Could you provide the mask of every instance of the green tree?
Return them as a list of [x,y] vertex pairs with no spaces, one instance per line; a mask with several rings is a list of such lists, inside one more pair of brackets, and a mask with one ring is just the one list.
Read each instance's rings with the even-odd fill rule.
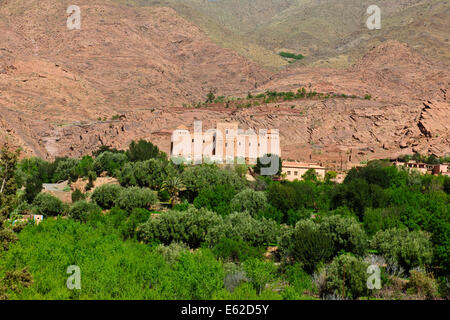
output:
[[39,193],[35,198],[32,204],[33,208],[33,213],[39,215],[43,215],[44,217],[55,216],[60,215],[64,213],[64,207],[62,201],[58,198],[48,193]]
[[130,187],[128,188],[123,188],[120,192],[118,198],[117,196],[116,204],[119,208],[123,209],[129,212],[136,208],[141,208],[148,209],[152,206],[157,203],[158,199],[156,194],[152,190],[144,188],[134,187]]
[[171,176],[173,177],[168,177],[162,184],[162,186],[161,186],[163,190],[167,190],[170,196],[170,202],[172,207],[174,206],[175,202],[178,197],[180,191],[182,191],[186,189],[184,183],[183,183],[181,178],[177,176]]
[[133,162],[139,161],[143,161],[151,159],[157,159],[157,158],[161,159],[166,158],[165,154],[160,151],[159,148],[150,142],[142,139],[140,139],[137,143],[134,141],[131,142],[127,151],[126,152],[128,159]]
[[1,155],[0,156],[0,230],[2,229],[4,221],[8,218],[10,213],[13,209],[16,203],[17,184],[15,177],[15,172],[17,164],[17,160],[19,155],[19,151],[17,150],[13,152],[10,149],[8,145],[4,145],[0,151]]
[[306,181],[317,181],[318,179],[316,171],[313,169],[308,169],[302,176],[302,178]]
[[88,202],[83,200],[75,203],[70,207],[69,212],[69,217],[70,217],[75,220],[78,220],[83,222],[87,222],[92,215],[99,215],[103,212],[101,212],[101,208],[96,204],[91,202]]
[[186,211],[174,211],[172,210],[160,215],[157,219],[150,219],[138,228],[138,232],[139,238],[147,242],[156,241],[168,245],[173,242],[182,242],[187,244],[192,248],[198,247],[205,242],[208,234],[211,230],[213,226],[219,225],[223,223],[222,218],[216,214],[205,209],[200,209],[190,208]]
[[276,276],[276,268],[273,262],[269,262],[258,260],[260,259],[252,258],[245,261],[244,265],[244,269],[246,274],[257,293],[260,295],[266,285],[267,284],[275,280]]
[[209,210],[213,211],[221,215],[221,216],[225,216],[231,213],[230,201],[232,200],[236,193],[234,187],[226,184],[227,185],[216,185],[211,188],[207,188],[200,191],[199,195],[195,198],[193,203],[196,208],[205,208]]
[[32,203],[34,199],[42,190],[43,184],[41,179],[37,176],[31,176],[26,179],[25,184],[25,199],[26,199],[28,203]]
[[253,217],[257,217],[258,213],[266,208],[267,204],[267,198],[265,193],[260,191],[255,191],[251,189],[245,189],[234,196],[230,204],[232,212],[233,211],[241,212],[246,211]]
[[76,189],[73,193],[72,191],[71,197],[72,203],[74,203],[78,201],[83,200],[85,199],[85,195],[78,189]]
[[337,295],[345,298],[356,299],[360,297],[368,295],[367,280],[367,270],[368,264],[350,254],[344,254],[335,258],[326,270],[326,289],[325,293],[330,294],[337,294]]
[[114,184],[105,184],[95,189],[92,195],[91,199],[101,207],[104,209],[109,209],[113,207],[116,203],[117,199],[123,188],[121,186]]
[[389,263],[400,266],[408,272],[412,269],[418,267],[424,267],[432,262],[433,254],[433,248],[430,240],[430,236],[421,231],[409,231],[406,229],[394,229],[396,228],[383,231],[379,231],[372,239],[371,246],[387,259]]
[[333,242],[329,235],[322,230],[311,220],[300,220],[297,224],[292,233],[288,233],[284,236],[287,238],[282,243],[283,250],[296,261],[301,262],[304,270],[310,274],[312,274],[318,265],[323,262],[328,262],[334,253]]

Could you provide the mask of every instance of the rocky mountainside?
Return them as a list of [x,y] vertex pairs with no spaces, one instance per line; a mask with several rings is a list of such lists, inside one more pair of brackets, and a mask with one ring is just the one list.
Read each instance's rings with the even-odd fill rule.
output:
[[[96,150],[102,144],[124,149],[132,139],[146,138],[156,143],[165,151],[169,151],[171,132],[181,124],[192,128],[194,120],[202,120],[204,129],[214,128],[217,121],[237,121],[243,129],[262,129],[275,128],[280,129],[283,157],[298,160],[316,160],[337,167],[345,163],[415,152],[432,153],[441,156],[450,152],[450,108],[447,96],[450,81],[448,66],[431,57],[425,57],[411,46],[395,41],[386,41],[370,50],[352,66],[344,69],[293,67],[276,73],[268,71],[232,50],[219,47],[204,32],[170,8],[160,7],[128,7],[109,0],[78,0],[82,13],[82,30],[68,30],[66,26],[68,1],[38,0],[4,1],[0,2],[0,132],[0,139],[24,148],[25,154],[51,158],[58,156],[79,156]],[[224,103],[193,106],[195,102],[204,101],[207,93],[212,90],[218,96],[246,97],[248,92],[259,93],[269,90],[296,91],[302,87],[324,93],[330,97],[267,103],[246,108],[226,107]]]
[[[450,2],[446,0],[358,0],[216,0],[115,0],[130,5],[169,5],[188,20],[192,21],[218,43],[236,50],[241,54],[268,67],[279,67],[283,64],[287,65],[288,59],[281,61],[272,55],[282,51],[287,51],[304,54],[306,58],[293,65],[347,67],[355,62],[372,47],[379,45],[388,39],[396,40],[406,43],[424,55],[432,55],[437,59],[448,63],[450,56],[448,30],[448,22],[450,14]],[[372,5],[377,5],[381,11],[381,30],[370,30],[365,26],[369,15],[366,10]],[[265,55],[260,54],[261,50],[265,50]]]

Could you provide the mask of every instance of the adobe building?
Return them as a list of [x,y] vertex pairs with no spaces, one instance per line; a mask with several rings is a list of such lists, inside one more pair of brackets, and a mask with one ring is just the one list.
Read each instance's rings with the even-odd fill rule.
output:
[[310,163],[304,163],[284,161],[282,163],[282,174],[285,174],[286,180],[291,181],[298,180],[302,180],[302,176],[310,169],[313,169],[316,173],[319,179],[325,179],[326,168],[318,164]]
[[209,161],[219,163],[237,163],[256,164],[257,158],[264,156],[266,154],[272,154],[281,157],[281,153],[279,131],[274,129],[265,130],[261,129],[258,133],[251,129],[247,130],[239,129],[237,121],[232,123],[217,123],[216,129],[210,129],[204,132],[201,130],[201,122],[200,127],[194,124],[194,132],[192,133],[184,126],[180,126],[172,133],[170,153],[172,157],[178,157],[183,158],[188,162],[192,162],[196,164]]
[[397,161],[393,163],[396,166],[403,166],[410,169],[416,170],[422,174],[433,174],[437,175],[439,174],[448,175],[448,164],[432,164],[420,163],[413,161],[405,162],[407,163]]

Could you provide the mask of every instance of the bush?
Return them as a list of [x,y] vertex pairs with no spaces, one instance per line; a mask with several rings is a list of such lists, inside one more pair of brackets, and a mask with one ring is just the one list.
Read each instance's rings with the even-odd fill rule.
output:
[[138,228],[138,232],[139,238],[147,242],[157,241],[163,244],[168,245],[173,242],[182,242],[187,244],[193,248],[199,247],[205,240],[213,226],[221,225],[223,222],[221,217],[216,214],[205,209],[200,209],[190,208],[186,211],[181,212],[172,210],[162,214],[158,217],[154,219],[150,219]]
[[193,201],[202,189],[209,189],[219,185],[231,185],[237,193],[242,190],[246,184],[245,179],[241,177],[234,171],[225,169],[221,169],[214,165],[200,165],[198,166],[188,167],[181,175],[183,182],[187,189],[184,193],[190,201]]
[[250,258],[260,258],[262,255],[265,249],[264,247],[257,248],[252,246],[245,242],[241,239],[222,238],[215,246],[212,250],[216,257],[222,258],[224,260],[228,260],[237,262],[241,262],[246,260]]
[[235,190],[233,186],[229,185],[218,185],[211,188],[204,189],[200,191],[199,195],[195,198],[193,203],[196,208],[202,208],[202,207],[215,212],[223,216],[227,215],[231,213],[230,202],[233,198],[235,194]]
[[158,195],[159,201],[164,202],[169,202],[170,198],[170,195],[168,191],[166,190],[160,190],[159,192],[158,190]]
[[17,235],[9,228],[0,228],[0,252],[8,250],[8,249],[10,245],[11,244],[17,241]]
[[412,270],[410,276],[408,286],[409,290],[419,295],[420,296],[424,296],[428,299],[434,299],[438,298],[439,294],[438,289],[438,285],[432,274],[429,274],[415,270]]
[[32,204],[33,206],[33,213],[38,215],[42,215],[45,217],[52,216],[56,216],[63,213],[64,209],[63,203],[60,199],[55,197],[48,193],[39,193],[35,198]]
[[53,176],[53,181],[58,182],[64,180],[75,181],[78,179],[79,175],[78,168],[80,160],[71,158],[67,158],[62,160],[58,162],[56,169]]
[[223,223],[212,226],[207,235],[208,243],[212,246],[219,242],[223,238],[238,238],[254,246],[262,246],[276,243],[281,232],[281,228],[275,221],[262,218],[263,219],[253,219],[248,213],[244,212],[242,213],[233,213],[223,218]]
[[141,208],[134,208],[131,213],[126,220],[122,228],[121,227],[121,232],[124,239],[137,238],[137,231],[136,233],[138,226],[139,226],[147,221],[151,216],[151,212],[148,210]]
[[100,174],[105,171],[110,175],[114,175],[116,171],[123,167],[123,165],[128,161],[127,156],[123,153],[116,153],[109,151],[105,151],[95,158],[92,166],[94,171],[98,174]]
[[326,290],[323,294],[337,295],[343,298],[357,299],[357,298],[368,295],[367,280],[367,270],[368,264],[361,260],[349,254],[344,254],[335,258],[327,268],[326,271],[327,278],[326,279]]
[[112,208],[115,204],[118,197],[122,190],[122,187],[118,185],[114,184],[105,184],[95,189],[91,197],[94,202],[104,209],[108,209]]
[[102,213],[100,207],[94,203],[90,202],[83,201],[79,201],[75,203],[74,203],[69,210],[69,215],[72,219],[77,220],[84,222],[88,221],[92,214],[93,215],[99,215]]
[[184,243],[172,242],[171,244],[166,246],[166,245],[161,244],[156,247],[155,252],[162,255],[168,264],[172,266],[173,265],[177,262],[180,257],[182,253],[185,253],[189,251],[189,247],[185,244]]
[[376,250],[387,259],[390,264],[399,265],[407,271],[417,267],[423,267],[426,265],[431,263],[433,256],[433,248],[428,235],[421,231],[409,231],[406,229],[394,229],[396,228],[378,232],[373,238],[371,244],[372,248]]
[[288,265],[286,268],[285,274],[290,286],[292,286],[298,294],[302,295],[306,293],[310,293],[313,292],[313,285],[311,276],[309,275],[302,269],[300,264],[296,264],[292,265]]
[[161,159],[148,159],[150,160],[127,163],[122,167],[118,174],[118,180],[122,186],[132,186],[147,187],[153,189],[160,189],[164,181],[175,173],[175,170],[171,163]]
[[333,242],[329,234],[326,233],[322,230],[311,220],[300,220],[291,234],[288,233],[285,237],[291,238],[283,241],[284,248],[282,248],[286,253],[296,261],[301,262],[304,270],[311,275],[318,265],[323,262],[327,262],[332,256],[334,251]]
[[97,174],[93,171],[89,171],[87,175],[88,177],[88,182],[85,187],[85,191],[87,191],[91,190],[94,186],[94,182],[97,178]]
[[311,216],[314,212],[313,210],[309,209],[298,209],[300,210],[289,209],[287,213],[287,223],[288,225],[295,226],[298,221],[300,220],[307,219],[311,218]]
[[281,224],[283,222],[283,218],[284,216],[282,212],[276,209],[276,208],[269,204],[269,205],[266,206],[264,210],[259,211],[258,216],[260,218],[270,219],[276,221],[276,222]]
[[368,247],[368,238],[360,223],[355,218],[349,217],[344,217],[337,215],[332,215],[321,218],[319,224],[321,230],[325,233],[330,236],[333,242],[334,254],[336,254],[341,251],[350,252],[362,256],[364,255]]
[[272,282],[276,277],[276,273],[277,269],[273,262],[268,262],[262,261],[258,259],[253,258],[248,260],[244,262],[244,269],[246,274],[255,290],[260,295],[266,284]]
[[242,212],[247,211],[252,217],[256,217],[259,211],[264,210],[267,205],[267,198],[264,192],[260,191],[255,191],[251,189],[246,189],[235,195],[231,202],[230,206],[232,211]]
[[26,199],[28,203],[32,203],[36,196],[42,191],[42,187],[43,185],[42,181],[39,177],[35,176],[31,176],[26,179],[25,184],[25,199]]
[[116,205],[120,208],[125,210],[129,212],[136,208],[149,208],[153,205],[157,203],[158,199],[156,194],[152,190],[143,188],[135,187],[128,188],[122,189],[116,201]]
[[158,147],[147,141],[142,139],[141,138],[138,142],[132,141],[126,153],[129,160],[133,162],[142,161],[158,158],[164,158],[165,156],[158,148]]
[[72,191],[71,198],[72,202],[74,203],[78,201],[83,200],[85,199],[85,195],[78,189],[76,189],[73,193]]
[[364,213],[363,222],[364,228],[369,235],[373,236],[376,232],[392,228],[399,228],[402,224],[400,220],[400,209],[395,207],[393,208],[381,208],[375,209],[371,208],[367,208]]

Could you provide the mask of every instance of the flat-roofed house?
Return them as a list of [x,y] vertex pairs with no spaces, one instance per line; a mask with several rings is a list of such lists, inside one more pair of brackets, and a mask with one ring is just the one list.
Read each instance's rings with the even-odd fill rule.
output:
[[302,180],[302,177],[308,170],[313,169],[316,173],[319,178],[323,180],[325,178],[326,168],[319,164],[313,163],[306,163],[294,162],[282,161],[282,171],[285,175],[287,180],[291,181],[298,180]]

